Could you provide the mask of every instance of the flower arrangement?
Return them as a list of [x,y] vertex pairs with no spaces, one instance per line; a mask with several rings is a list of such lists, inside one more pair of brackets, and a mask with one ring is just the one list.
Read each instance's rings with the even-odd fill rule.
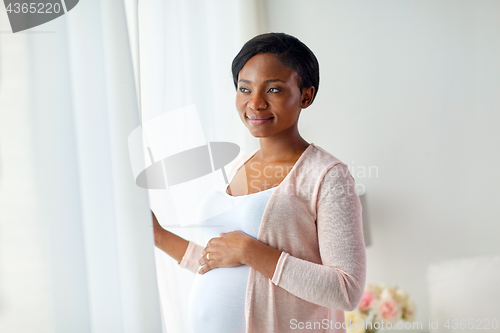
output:
[[345,319],[347,327],[347,333],[375,333],[380,327],[391,328],[393,324],[401,320],[408,322],[413,322],[415,313],[415,304],[413,300],[406,291],[396,287],[396,288],[385,285],[380,285],[370,284],[366,286],[361,302],[355,311],[345,312]]

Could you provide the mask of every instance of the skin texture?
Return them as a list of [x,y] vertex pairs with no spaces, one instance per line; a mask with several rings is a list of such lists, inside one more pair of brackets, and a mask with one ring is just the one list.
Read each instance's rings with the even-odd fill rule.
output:
[[188,246],[188,241],[162,228],[157,219],[154,213],[151,210],[153,221],[153,228],[154,232],[155,246],[163,251],[168,254],[179,263],[180,263],[185,252]]
[[[267,53],[254,56],[247,62],[240,72],[238,78],[238,87],[236,97],[236,107],[241,120],[253,136],[259,138],[260,150],[245,164],[246,178],[241,169],[235,176],[228,189],[228,194],[236,196],[258,192],[279,184],[284,178],[309,144],[300,135],[298,131],[298,121],[301,111],[311,104],[314,93],[314,87],[305,88],[301,91],[297,84],[298,75],[295,71],[280,64],[272,54]],[[232,231],[211,239],[204,250],[199,262],[203,266],[197,273],[203,274],[215,268],[222,267],[233,267],[241,265],[247,265],[257,270],[269,278],[272,279],[281,251],[273,248],[240,231]],[[253,116],[260,116],[270,120],[261,124],[255,124],[248,118]],[[210,261],[206,259],[208,252]]]

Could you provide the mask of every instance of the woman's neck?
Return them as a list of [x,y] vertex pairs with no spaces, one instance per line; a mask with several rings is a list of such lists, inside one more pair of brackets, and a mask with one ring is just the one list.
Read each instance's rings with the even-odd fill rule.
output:
[[283,162],[296,161],[309,145],[309,143],[301,137],[297,129],[291,133],[281,133],[272,137],[260,138],[260,149],[255,156],[261,161],[266,163]]

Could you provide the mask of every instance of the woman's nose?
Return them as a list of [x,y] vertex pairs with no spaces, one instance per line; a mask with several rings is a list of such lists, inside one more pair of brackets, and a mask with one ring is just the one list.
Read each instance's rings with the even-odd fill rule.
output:
[[247,104],[250,109],[255,110],[262,110],[267,108],[267,103],[265,99],[262,95],[258,93],[253,93],[255,94],[252,94],[250,99]]

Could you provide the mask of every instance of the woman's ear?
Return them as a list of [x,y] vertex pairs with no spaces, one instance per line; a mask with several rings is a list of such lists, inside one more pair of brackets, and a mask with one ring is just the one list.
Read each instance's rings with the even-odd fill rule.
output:
[[304,109],[308,107],[312,102],[315,90],[314,86],[312,86],[308,88],[303,88],[302,92],[301,101],[301,108]]

